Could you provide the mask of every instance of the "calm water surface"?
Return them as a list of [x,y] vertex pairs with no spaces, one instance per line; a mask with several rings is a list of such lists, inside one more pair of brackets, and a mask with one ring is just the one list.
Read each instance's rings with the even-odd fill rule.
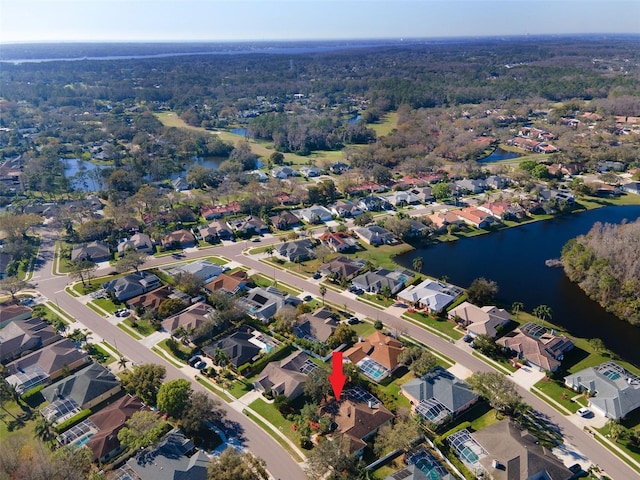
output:
[[559,257],[563,246],[570,238],[586,233],[596,221],[618,223],[625,219],[632,221],[640,218],[640,206],[607,207],[530,224],[477,237],[444,243],[415,250],[396,258],[396,262],[411,269],[413,258],[421,256],[424,260],[423,273],[439,278],[446,275],[452,283],[467,287],[476,277],[484,277],[497,282],[499,287],[498,299],[509,305],[516,301],[524,302],[526,312],[531,312],[537,305],[544,304],[550,306],[553,312],[553,322],[565,327],[576,336],[590,338],[601,338],[609,348],[622,358],[640,366],[640,329],[620,320],[607,312],[584,294],[582,290],[566,278],[561,268],[550,268],[545,265],[546,259]]

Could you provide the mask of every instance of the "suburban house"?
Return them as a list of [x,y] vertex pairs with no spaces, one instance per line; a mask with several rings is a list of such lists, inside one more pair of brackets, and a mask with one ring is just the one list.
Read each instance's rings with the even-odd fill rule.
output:
[[360,271],[363,267],[362,263],[351,259],[347,257],[340,256],[320,266],[318,270],[321,274],[338,279],[350,279]]
[[71,253],[71,260],[72,262],[88,260],[94,262],[102,262],[111,259],[111,253],[108,244],[103,241],[94,241],[89,243],[77,245],[74,246]]
[[489,188],[485,180],[481,179],[462,179],[454,182],[456,192],[461,193],[468,193],[475,194],[483,192]]
[[432,203],[435,199],[432,192],[432,188],[428,186],[420,186],[422,187],[417,187],[410,190],[411,193],[417,197],[420,202],[425,203]]
[[456,480],[457,477],[453,475],[431,454],[421,447],[418,452],[405,454],[405,461],[409,465],[387,476],[384,480]]
[[317,205],[313,205],[313,206],[299,210],[295,212],[298,217],[302,219],[306,222],[310,224],[315,224],[327,222],[332,220],[333,216],[330,210],[323,206]]
[[233,237],[233,233],[231,229],[225,221],[220,220],[216,220],[211,222],[208,226],[204,226],[199,228],[198,232],[201,238],[205,241],[209,243],[215,243],[221,240],[231,240]]
[[422,237],[430,233],[429,227],[423,223],[412,218],[409,218],[409,230],[406,234],[407,237]]
[[142,271],[142,272],[130,274],[120,278],[105,282],[102,286],[108,293],[113,295],[117,301],[125,301],[132,298],[155,289],[161,286],[160,279],[155,275]]
[[370,404],[361,400],[345,399],[338,403],[336,412],[335,405],[329,405],[324,407],[332,416],[334,421],[337,425],[336,432],[343,435],[344,446],[347,454],[352,455],[361,456],[366,446],[366,441],[375,435],[380,428],[390,423],[395,416],[380,403]]
[[236,200],[225,205],[207,206],[202,207],[201,212],[202,216],[207,220],[211,220],[223,217],[223,216],[235,214],[239,213],[241,209],[240,203]]
[[313,255],[314,242],[310,239],[299,240],[290,242],[286,242],[276,245],[274,250],[279,256],[293,263],[302,262],[313,258],[314,254]]
[[486,228],[490,226],[494,223],[493,215],[478,208],[470,207],[465,207],[467,208],[452,211],[453,214],[457,215],[460,220],[469,225],[479,228]]
[[526,430],[521,430],[518,424],[507,418],[499,422],[471,434],[472,438],[483,448],[487,455],[480,455],[479,463],[493,480],[533,479],[570,480],[574,474],[545,447],[539,444],[537,438]]
[[293,326],[293,331],[296,337],[305,339],[312,341],[326,342],[333,333],[339,324],[332,313],[324,307],[320,307],[315,312],[302,315],[297,319]]
[[409,399],[413,410],[427,421],[436,424],[440,424],[448,419],[456,416],[473,405],[479,398],[469,385],[441,367],[437,367],[422,377],[411,380],[402,386],[402,394]]
[[194,247],[196,242],[194,235],[188,230],[184,229],[180,229],[169,234],[165,236],[162,240],[162,245],[165,250],[177,249]]
[[386,210],[392,210],[393,206],[385,199],[380,197],[374,196],[368,196],[363,198],[358,201],[357,205],[363,212],[367,211],[374,212]]
[[185,436],[180,430],[175,429],[170,432],[157,444],[144,450],[135,457],[128,460],[124,466],[120,469],[118,478],[142,480],[207,480],[207,467],[209,463],[209,458],[206,453],[196,448],[192,441]]
[[640,377],[633,374],[614,362],[608,362],[594,367],[590,367],[565,377],[565,385],[577,391],[585,391],[589,393],[589,406],[595,411],[607,418],[614,419],[623,418],[640,406]]
[[153,243],[150,237],[145,233],[136,233],[126,240],[121,242],[117,245],[117,252],[120,257],[124,256],[127,251],[130,250],[148,254],[152,254],[154,249]]
[[229,274],[223,273],[210,282],[204,285],[203,289],[209,293],[217,291],[221,291],[230,295],[234,295],[241,291],[246,289],[248,280],[246,272],[243,270],[238,270]]
[[261,374],[253,383],[254,387],[262,393],[271,392],[274,396],[279,395],[286,395],[290,400],[302,395],[307,374],[318,366],[311,361],[309,356],[305,353],[301,351],[297,351],[280,361],[275,361],[268,364],[264,369]]
[[312,166],[308,166],[300,168],[300,173],[307,177],[317,177],[323,174],[325,172],[320,167]]
[[418,285],[412,285],[398,294],[398,298],[406,301],[417,308],[425,308],[431,313],[440,313],[457,298],[461,295],[462,291],[459,288],[447,283],[430,279],[426,279]]
[[356,228],[353,230],[356,235],[369,245],[378,245],[394,244],[399,243],[392,233],[382,227],[375,225],[371,225],[366,227]]
[[420,203],[420,198],[411,191],[395,191],[389,194],[385,194],[383,198],[393,206],[403,206],[416,204]]
[[251,215],[246,217],[229,220],[228,223],[232,230],[240,235],[249,236],[255,234],[269,233],[269,227],[258,217]]
[[330,171],[334,174],[339,175],[349,170],[350,166],[347,164],[343,162],[336,162],[329,167]]
[[301,220],[295,215],[289,211],[282,211],[275,215],[269,217],[269,219],[276,229],[281,230],[287,230],[301,225]]
[[77,413],[83,409],[91,408],[110,398],[121,390],[120,381],[105,367],[97,363],[93,363],[87,367],[45,388],[41,392],[43,396],[50,404],[41,410],[41,414],[50,421],[61,422],[73,415],[73,409]]
[[347,200],[340,200],[331,206],[331,210],[332,214],[342,218],[350,217],[354,217],[363,213],[363,212],[354,202]]
[[169,274],[175,278],[177,278],[183,274],[188,274],[193,275],[203,282],[206,283],[211,281],[222,273],[225,269],[220,265],[205,259],[201,259],[190,263],[182,264],[170,270]]
[[485,180],[486,185],[493,189],[500,190],[504,189],[508,186],[510,182],[509,178],[497,175],[489,175]]
[[90,437],[86,444],[92,453],[92,459],[104,463],[117,455],[124,450],[118,439],[117,434],[134,413],[144,410],[145,406],[138,398],[130,395],[125,395],[103,409],[91,415],[88,419],[93,425],[97,431]]
[[6,378],[7,382],[15,387],[17,392],[21,394],[34,387],[57,380],[63,373],[72,371],[92,361],[88,354],[78,349],[71,340],[65,338],[57,342],[50,344],[28,355],[22,357],[6,365],[7,372],[11,375]]
[[379,331],[378,330],[364,339],[362,339],[344,352],[344,356],[360,368],[361,372],[376,382],[378,382],[389,375],[399,366],[399,362],[398,358],[405,348],[400,341]]
[[212,359],[217,358],[218,351],[222,351],[227,357],[230,364],[236,368],[245,363],[252,361],[263,349],[253,341],[256,336],[244,331],[238,331],[228,336],[216,341],[202,349],[204,355]]
[[510,322],[511,318],[510,314],[505,310],[492,306],[479,307],[468,302],[463,302],[448,312],[448,318],[462,324],[467,329],[467,333],[474,337],[480,335],[488,335],[493,338],[497,337],[499,327],[505,326]]
[[449,225],[456,225],[458,226],[464,224],[463,220],[460,219],[456,214],[451,211],[447,211],[445,212],[441,211],[428,215],[428,216],[437,230],[445,229]]
[[16,302],[14,303],[4,303],[0,304],[0,329],[4,328],[12,322],[19,320],[25,320],[32,317],[32,309],[29,307]]
[[161,303],[165,300],[174,296],[172,287],[167,285],[155,289],[149,292],[139,295],[128,300],[126,302],[127,307],[131,309],[141,309],[145,311],[152,311],[157,310]]
[[176,314],[169,317],[162,321],[162,326],[165,331],[175,334],[177,330],[181,328],[189,332],[194,330],[207,321],[212,321],[215,312],[214,308],[203,302],[199,302],[192,305],[186,309]]
[[630,182],[621,186],[622,190],[625,192],[635,194],[640,194],[640,182]]
[[385,287],[389,287],[391,294],[394,294],[404,287],[406,281],[410,279],[411,275],[401,270],[390,270],[380,268],[374,271],[369,271],[352,279],[352,285],[356,288],[369,293],[379,293]]
[[355,239],[345,232],[326,232],[318,237],[321,243],[333,251],[338,253],[346,251],[350,251],[356,249],[359,243]]
[[346,192],[350,195],[360,195],[367,194],[380,193],[386,191],[387,189],[386,187],[377,183],[368,181],[364,181],[356,185],[352,185],[347,187]]
[[539,195],[541,201],[547,201],[553,199],[559,200],[563,200],[569,203],[575,203],[575,197],[571,191],[566,189],[549,189],[545,188],[545,189],[540,190]]
[[520,359],[526,360],[527,364],[536,368],[541,371],[547,371],[554,372],[560,365],[564,353],[570,350],[574,347],[574,342],[563,335],[556,336],[554,330],[548,331],[545,327],[530,322],[519,328],[509,333],[497,340],[497,344],[516,353]]
[[183,191],[188,190],[192,187],[191,186],[189,182],[188,183],[185,177],[181,176],[170,181],[173,187],[176,191]]
[[237,302],[238,306],[246,311],[250,315],[260,320],[265,323],[274,316],[277,311],[285,305],[297,306],[301,302],[299,299],[288,294],[285,294],[273,286],[270,286],[266,288],[256,287],[250,290],[247,296],[239,298]]
[[286,179],[290,177],[297,176],[299,175],[297,171],[287,166],[275,167],[271,172],[271,177],[281,179]]
[[24,353],[28,351],[34,351],[60,340],[61,338],[50,325],[38,317],[21,320],[16,320],[10,323],[0,331],[0,362],[5,363],[19,357]]

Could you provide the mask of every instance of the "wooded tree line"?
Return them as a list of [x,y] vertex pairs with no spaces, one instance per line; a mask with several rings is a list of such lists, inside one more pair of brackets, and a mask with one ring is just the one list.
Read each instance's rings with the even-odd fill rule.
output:
[[640,325],[640,219],[632,223],[610,224],[597,222],[589,232],[569,241],[563,248],[561,257],[565,272],[571,281],[575,282],[591,297],[616,316],[634,325]]

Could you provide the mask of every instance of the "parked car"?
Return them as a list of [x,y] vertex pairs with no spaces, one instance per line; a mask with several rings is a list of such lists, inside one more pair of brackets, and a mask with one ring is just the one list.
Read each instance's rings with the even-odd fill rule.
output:
[[469,343],[473,341],[473,337],[472,336],[467,334],[468,335],[464,335],[463,340],[465,343]]
[[198,361],[192,366],[195,368],[199,370],[201,370],[205,368],[206,367],[206,363],[202,361]]
[[255,237],[254,239],[253,237],[251,241],[255,243],[258,242],[262,241],[261,240],[260,237]]
[[308,295],[303,298],[303,300],[306,302],[308,302],[312,300],[312,296],[310,295]]
[[115,314],[116,317],[123,318],[129,316],[130,314],[129,310],[125,308],[123,308],[116,311]]
[[314,272],[313,279],[317,279],[316,280],[321,278],[323,276],[318,272],[316,272],[315,274]]
[[584,418],[588,418],[593,416],[593,412],[589,409],[585,407],[583,407],[577,410],[578,415],[579,415]]
[[348,319],[347,322],[350,325],[354,325],[360,323],[360,320],[356,317],[352,317]]
[[189,366],[193,366],[202,361],[201,357],[196,355],[196,356],[191,357],[188,361]]

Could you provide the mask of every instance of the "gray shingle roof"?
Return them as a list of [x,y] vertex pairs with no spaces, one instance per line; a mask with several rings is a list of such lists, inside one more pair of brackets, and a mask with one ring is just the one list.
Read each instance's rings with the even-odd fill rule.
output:
[[467,383],[459,379],[449,372],[440,367],[438,367],[421,378],[411,380],[402,386],[402,390],[406,392],[412,397],[421,401],[435,398],[452,412],[456,411],[470,402],[478,398],[478,395],[471,389]]
[[50,403],[61,397],[72,398],[76,403],[82,407],[96,398],[120,385],[118,379],[107,369],[98,363],[94,363],[89,366],[62,380],[42,390],[42,394]]

